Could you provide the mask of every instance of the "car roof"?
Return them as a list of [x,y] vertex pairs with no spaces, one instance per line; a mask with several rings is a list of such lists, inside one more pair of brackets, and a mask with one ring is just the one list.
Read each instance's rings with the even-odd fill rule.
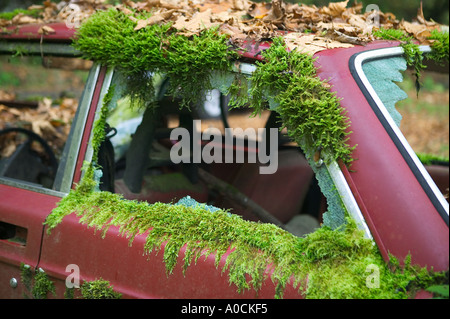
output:
[[[16,26],[9,26],[0,32],[0,39],[15,41],[25,41],[47,43],[62,43],[71,44],[76,38],[77,29],[69,27],[64,23],[60,22],[53,23],[27,24]],[[272,40],[265,40],[260,42],[255,40],[246,40],[242,42],[240,53],[241,57],[247,60],[262,60],[261,52],[270,47]],[[386,43],[386,46],[393,46],[398,45],[396,41],[375,40],[364,47],[369,50],[372,46],[377,47],[381,41],[382,42]],[[327,52],[333,51],[337,48],[325,49],[327,50],[320,51],[320,56]],[[338,48],[342,50],[346,48]]]
[[68,27],[65,23],[57,22],[58,23],[34,24],[27,24],[15,26],[10,26],[6,28],[0,32],[0,38],[4,39],[19,40],[34,40],[41,41],[41,40],[57,42],[72,42],[74,38],[76,33],[76,29]]
[[[347,8],[348,1],[334,3],[321,7],[293,4],[284,4],[277,0],[265,5],[246,0],[244,8],[237,6],[230,0],[223,0],[220,5],[211,0],[198,3],[194,3],[187,8],[182,6],[184,0],[178,0],[178,9],[167,8],[162,4],[153,4],[148,8],[148,3],[144,1],[120,5],[113,6],[116,10],[124,12],[129,18],[137,23],[135,30],[139,30],[147,25],[154,24],[142,19],[142,16],[134,15],[142,11],[153,11],[152,16],[157,18],[158,24],[172,22],[175,29],[181,30],[181,34],[196,34],[208,26],[219,25],[221,32],[230,36],[230,41],[236,47],[240,47],[242,57],[259,60],[258,52],[268,48],[273,37],[283,36],[289,49],[294,49],[313,54],[335,48],[344,48],[362,44],[366,45],[374,42],[374,38],[371,34],[373,26],[371,20],[362,11],[362,4],[356,4]],[[61,4],[47,3],[42,6],[33,6],[29,8],[40,7],[41,12],[39,18],[33,18],[21,12],[9,21],[0,19],[0,39],[30,41],[71,43],[76,37],[77,29],[67,23],[70,19],[63,14],[65,9],[61,9]],[[409,22],[396,20],[392,14],[378,13],[384,18],[383,23],[378,27],[387,28],[400,28],[407,31],[413,26]],[[83,14],[83,20],[98,10],[102,11],[113,7],[100,4],[80,4],[76,5]],[[440,25],[425,20],[420,9],[418,15],[420,26],[431,30]],[[281,5],[282,10],[277,14],[276,10]],[[204,19],[209,19],[207,25],[203,25]],[[226,19],[218,15],[225,14]],[[144,26],[140,26],[140,22],[144,22]],[[183,23],[179,23],[180,17]],[[218,23],[212,21],[224,21]],[[134,12],[129,9],[138,10]]]

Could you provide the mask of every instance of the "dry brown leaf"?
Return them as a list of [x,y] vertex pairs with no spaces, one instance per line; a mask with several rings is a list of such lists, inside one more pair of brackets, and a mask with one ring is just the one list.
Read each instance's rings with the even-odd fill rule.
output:
[[223,1],[219,2],[213,1],[215,2],[210,2],[206,1],[208,2],[202,2],[195,6],[201,12],[205,11],[209,9],[210,9],[212,13],[216,13],[227,12],[232,10],[232,5],[233,4],[228,1]]
[[9,157],[15,152],[16,148],[16,147],[15,143],[11,140],[9,141],[3,141],[1,149],[0,157],[7,158]]
[[431,30],[438,27],[437,25],[433,26],[429,26],[422,24],[415,23],[411,23],[406,21],[402,21],[400,25],[401,29],[402,28],[407,32],[412,35],[422,43],[426,44],[428,42],[427,38],[432,35],[431,34]]
[[338,42],[343,44],[344,43],[348,43],[356,45],[363,45],[365,44],[360,37],[358,37],[350,36],[337,30],[333,30],[333,34],[331,37],[333,40],[333,42]]
[[129,15],[133,14],[133,11],[132,11],[126,7],[120,6],[118,6],[117,9],[127,15]]
[[1,90],[0,91],[0,100],[7,101],[14,100],[15,98],[15,94],[13,93],[8,92]]
[[11,21],[11,23],[16,25],[29,24],[38,23],[38,20],[29,16],[24,15],[23,13],[18,13]]
[[232,8],[239,11],[247,11],[250,7],[252,5],[251,1],[245,0],[232,0]]
[[136,31],[146,27],[148,24],[147,20],[138,20],[137,23],[136,27],[133,29]]
[[54,3],[50,0],[45,0],[43,4],[45,8],[56,8],[56,3]]
[[321,9],[318,10],[322,12],[321,13],[329,15],[333,17],[337,17],[341,16],[342,13],[345,12],[346,8],[347,5],[349,0],[346,0],[346,1],[331,3],[326,7],[321,8]]
[[360,29],[347,23],[325,23],[321,22],[316,25],[320,29],[329,31],[336,30],[350,34],[358,34]]
[[30,6],[29,5],[28,10],[42,10],[46,7],[43,5],[34,5],[36,4]]
[[283,1],[279,0],[272,0],[271,8],[268,12],[266,16],[262,17],[264,22],[269,22],[277,24],[281,22],[285,19],[285,10]]
[[47,35],[57,32],[54,29],[48,26],[44,25],[45,26],[40,27],[38,31],[39,34],[43,35]]
[[320,51],[328,49],[341,48],[346,48],[353,47],[353,45],[349,43],[342,43],[337,41],[333,41],[329,39],[311,34],[307,34],[299,33],[292,32],[284,36],[285,41],[287,46],[290,50],[296,50],[300,52],[305,53],[312,55]]
[[423,5],[421,1],[420,4],[420,5],[418,10],[417,19],[420,23],[429,26],[435,26],[436,24],[435,22],[429,21],[426,20],[423,13]]
[[194,14],[190,20],[185,17],[179,17],[176,21],[173,27],[178,30],[184,30],[188,31],[192,33],[198,33],[199,31],[219,25],[219,23],[211,23],[211,11],[209,8],[208,10]]
[[365,19],[358,15],[353,15],[348,19],[348,23],[353,26],[359,29],[361,33],[366,34],[371,33],[372,29],[372,25],[367,23]]
[[15,108],[10,108],[9,111],[9,113],[18,117],[20,117],[22,114],[22,112],[21,112]]

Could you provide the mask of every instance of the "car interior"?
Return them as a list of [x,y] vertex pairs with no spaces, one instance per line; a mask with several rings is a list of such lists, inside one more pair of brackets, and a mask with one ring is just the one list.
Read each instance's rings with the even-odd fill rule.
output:
[[[228,104],[229,98],[216,90],[213,94],[208,94],[216,97],[191,108],[181,107],[181,100],[163,94],[156,106],[138,111],[134,118],[117,120],[116,114],[124,111],[119,108],[127,107],[126,98],[117,100],[117,109],[112,111],[107,121],[106,138],[100,147],[98,163],[102,168],[102,176],[100,180],[100,189],[122,194],[126,199],[154,202],[176,203],[187,196],[199,203],[204,203],[240,215],[245,219],[254,221],[273,222],[300,235],[312,231],[319,226],[321,213],[326,209],[326,203],[317,184],[313,171],[298,146],[290,140],[286,133],[280,130],[280,124],[275,112],[267,111],[259,117],[252,117],[250,109],[229,109]],[[171,159],[170,149],[179,141],[169,138],[174,129],[184,127],[192,138],[194,129],[204,132],[212,128],[222,132],[231,125],[243,128],[276,128],[278,144],[278,166],[275,174],[260,174],[261,163],[257,161],[250,161],[248,154],[258,152],[259,143],[250,143],[247,136],[233,136],[233,145],[226,144],[225,135],[221,134],[219,143],[214,139],[191,140],[191,150],[197,142],[201,151],[210,143],[218,143],[223,157],[226,148],[233,148],[234,161],[226,163],[224,158],[208,163],[202,161],[194,164],[192,151],[189,159],[176,165]],[[236,161],[237,149],[243,144],[244,160],[241,164]],[[125,144],[123,136],[125,131],[131,132]],[[201,127],[195,128],[194,120],[201,120]],[[208,113],[207,106],[211,107]]]

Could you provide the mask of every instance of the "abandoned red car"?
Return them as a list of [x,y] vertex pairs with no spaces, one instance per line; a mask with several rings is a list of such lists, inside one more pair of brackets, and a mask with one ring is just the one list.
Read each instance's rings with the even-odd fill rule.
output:
[[[186,108],[170,87],[167,78],[150,70],[142,70],[139,80],[146,77],[154,84],[157,108],[129,107],[135,102],[127,84],[131,76],[126,69],[80,58],[84,53],[71,46],[76,31],[63,23],[53,23],[46,32],[41,25],[26,25],[1,31],[0,40],[0,292],[0,298],[45,297],[67,298],[68,288],[79,288],[83,282],[106,281],[115,292],[126,298],[232,298],[277,297],[292,298],[315,297],[314,289],[323,274],[312,274],[317,259],[293,274],[282,272],[293,266],[284,243],[298,247],[299,258],[307,258],[312,252],[304,249],[304,237],[320,228],[336,231],[351,218],[365,241],[372,242],[386,264],[393,259],[445,273],[449,267],[449,206],[444,194],[448,193],[448,161],[423,164],[401,132],[395,105],[404,92],[394,83],[407,67],[399,41],[377,40],[367,44],[321,50],[314,53],[317,75],[336,96],[348,120],[346,142],[352,149],[350,166],[343,160],[330,157],[326,148],[302,149],[280,122],[275,101],[266,100],[267,108],[255,117],[249,117],[253,111],[247,107],[228,109],[234,74],[249,78],[257,69],[273,42],[247,42],[233,62],[233,71],[212,73],[206,97]],[[352,290],[376,292],[385,288],[386,275],[382,270],[379,280],[368,283],[368,276],[373,275],[372,260],[353,273],[363,285]],[[79,206],[76,201],[89,178],[96,182],[95,190],[88,192],[89,199]],[[332,292],[331,283],[328,298],[357,297],[349,292]],[[40,274],[52,287],[39,293]],[[68,214],[60,218],[53,212],[56,208],[68,210]],[[371,248],[353,247],[354,242],[346,247],[356,253]],[[431,46],[420,46],[425,55]],[[194,236],[188,243],[183,236]],[[314,255],[322,250],[315,245]],[[153,219],[141,219],[152,213]],[[340,280],[349,280],[344,273]]]

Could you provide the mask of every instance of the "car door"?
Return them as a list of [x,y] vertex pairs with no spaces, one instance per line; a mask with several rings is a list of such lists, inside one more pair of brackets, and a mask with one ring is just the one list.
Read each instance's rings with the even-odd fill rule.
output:
[[30,46],[27,55],[16,54],[18,49],[26,44],[19,42],[11,43],[3,42],[0,47],[0,217],[0,281],[5,284],[0,285],[0,298],[20,298],[25,296],[32,297],[32,286],[24,285],[22,269],[30,269],[33,275],[39,263],[45,219],[61,199],[71,189],[76,168],[86,120],[94,92],[94,86],[99,76],[99,68],[74,57],[74,51],[66,44],[47,46]]

